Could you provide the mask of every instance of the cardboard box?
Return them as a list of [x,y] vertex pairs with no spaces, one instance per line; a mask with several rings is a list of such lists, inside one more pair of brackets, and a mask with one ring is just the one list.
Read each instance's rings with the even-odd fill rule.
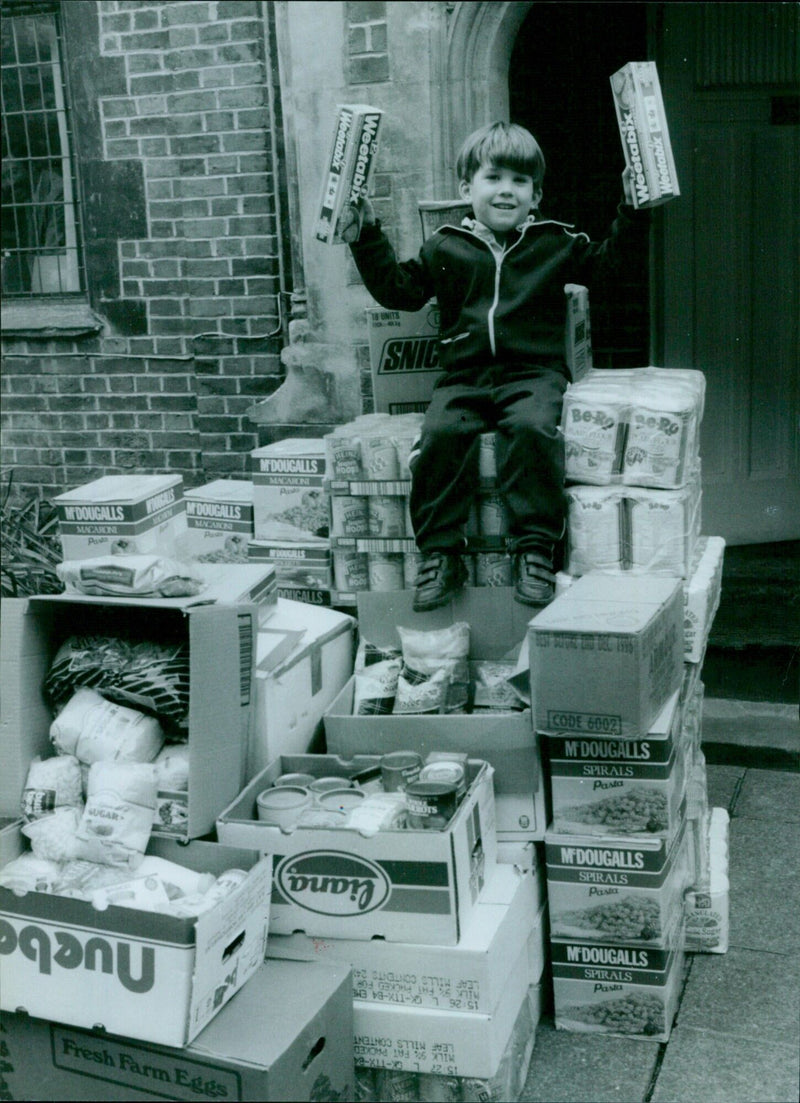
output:
[[323,487],[326,470],[324,438],[290,438],[254,450],[251,454],[254,520],[254,535],[257,540],[326,544],[329,532],[329,503]]
[[318,208],[318,215],[314,233],[316,240],[329,244],[341,242],[342,213],[362,195],[367,195],[370,180],[375,167],[382,110],[362,104],[349,104],[338,106],[332,142],[327,161]]
[[680,687],[683,670],[683,595],[679,579],[652,576],[631,578],[594,572],[582,577],[530,621],[530,670],[535,727],[542,732],[635,738],[648,731],[669,697]]
[[198,871],[218,875],[231,867],[248,870],[248,878],[213,909],[192,920],[112,905],[100,912],[87,901],[34,892],[20,896],[0,886],[0,920],[5,931],[1,1008],[87,1028],[101,1025],[106,1031],[173,1046],[187,1045],[263,962],[269,921],[270,857],[259,860],[257,852],[198,841],[183,846],[172,840],[152,839],[147,851]]
[[271,957],[344,964],[353,968],[353,998],[375,1003],[491,1014],[498,1004],[521,949],[529,944],[544,901],[543,876],[521,875],[512,866],[497,866],[489,875],[477,905],[456,947],[370,940],[312,938],[303,934],[268,937],[267,956]]
[[494,868],[496,856],[496,832],[491,766],[472,759],[468,764],[469,788],[445,830],[386,830],[369,837],[347,828],[296,828],[288,833],[257,820],[256,797],[284,772],[306,772],[318,776],[345,776],[378,763],[378,756],[355,756],[349,761],[333,755],[282,756],[254,779],[216,821],[220,842],[253,847],[274,855],[275,865],[271,928],[274,935],[302,931],[311,936],[364,939],[377,936],[394,941],[455,945],[475,908],[488,872]]
[[691,880],[688,832],[685,825],[673,840],[628,840],[613,836],[569,836],[548,830],[545,842],[550,936],[554,941],[587,940],[599,943],[620,941],[623,931],[625,943],[665,946],[682,914],[683,894]]
[[256,539],[251,542],[248,548],[248,557],[251,562],[272,564],[276,572],[278,596],[291,600],[319,606],[330,606],[332,602],[332,554],[328,541],[305,542],[297,541],[264,541]]
[[527,949],[523,948],[511,970],[499,1002],[491,1013],[482,1013],[396,1006],[354,999],[354,1051],[356,1063],[374,1068],[405,1069],[415,1072],[445,1074],[451,1076],[488,1078],[495,1075],[521,1009],[527,997],[529,983]]
[[154,830],[187,840],[212,831],[217,814],[242,789],[251,719],[253,662],[259,606],[239,600],[273,579],[268,572],[211,564],[218,583],[193,599],[134,600],[68,595],[53,595],[4,600],[0,648],[0,680],[3,686],[0,737],[4,768],[0,773],[0,815],[16,815],[32,757],[52,754],[49,732],[54,715],[43,694],[44,681],[59,647],[73,634],[117,636],[121,631],[141,640],[188,640],[190,681],[187,735],[190,759],[188,792],[160,792]]
[[626,163],[633,173],[633,205],[639,209],[656,206],[680,194],[659,80],[655,61],[630,62],[610,77],[617,120]]
[[[359,753],[385,753],[402,748],[425,754],[435,750],[462,751],[489,761],[493,768],[498,832],[501,840],[543,839],[546,826],[543,777],[530,710],[490,714],[353,716],[354,679],[350,680],[325,713],[324,722],[328,751],[347,756]],[[510,587],[466,588],[447,606],[425,613],[413,612],[413,591],[358,593],[357,616],[361,637],[380,647],[400,647],[396,625],[418,628],[441,628],[458,621],[467,621],[471,627],[470,656],[474,659],[500,659],[524,639],[531,610],[514,601]]]
[[712,623],[720,602],[725,541],[722,537],[709,537],[701,536],[697,542],[692,573],[684,585],[684,662],[700,663],[704,653]]
[[683,932],[679,931],[672,948],[581,942],[551,941],[551,951],[556,1028],[581,1033],[599,1033],[655,1041],[668,1041],[683,982]]
[[182,547],[184,557],[209,562],[247,562],[247,545],[254,536],[253,511],[253,483],[248,480],[219,479],[185,492],[187,531]]
[[332,609],[316,608],[308,604],[279,598],[275,614],[259,631],[257,641],[253,722],[247,765],[247,781],[282,754],[314,752],[324,749],[323,713],[349,678],[352,670],[355,620],[350,616]]
[[375,411],[394,414],[422,412],[427,408],[435,385],[442,374],[438,358],[439,305],[433,300],[417,312],[394,311],[372,306],[366,310],[369,351]]
[[57,496],[53,500],[56,507],[64,560],[75,560],[113,554],[156,554],[171,556],[176,555],[176,541],[187,531],[182,477],[175,475],[114,475],[106,476]]
[[589,835],[656,835],[672,838],[682,823],[681,812],[684,804],[687,778],[685,749],[681,740],[681,713],[677,689],[644,736],[638,739],[607,738],[590,736],[552,735],[544,737],[552,802],[551,829],[562,834]]
[[[342,968],[323,968],[294,963],[266,962],[187,1048],[176,1049],[160,1044],[143,1045],[125,1038],[68,1027],[18,1014],[2,1014],[0,1023],[4,1044],[4,1077],[13,1098],[83,1101],[126,1100],[195,1100],[201,1097],[241,1101],[301,1101],[353,1098],[352,1009],[349,974]],[[277,998],[290,993],[291,999]]]

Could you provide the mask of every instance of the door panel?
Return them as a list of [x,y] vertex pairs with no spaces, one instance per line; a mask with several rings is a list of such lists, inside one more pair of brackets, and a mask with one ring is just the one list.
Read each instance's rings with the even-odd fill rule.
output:
[[[661,68],[682,196],[663,208],[664,277],[662,309],[665,365],[693,367],[706,373],[707,397],[701,440],[703,467],[703,530],[737,544],[794,539],[800,537],[800,353],[797,334],[800,317],[798,230],[800,223],[800,127],[771,125],[771,105],[775,84],[758,85],[758,71],[750,67],[738,85],[739,68],[727,63],[722,48],[709,60],[702,52],[702,21],[714,5],[663,5],[663,57]],[[726,5],[724,29],[716,13],[718,42],[734,44],[742,56],[758,58],[773,4]],[[773,75],[769,52],[759,62],[766,73]],[[714,66],[711,81],[706,63]]]

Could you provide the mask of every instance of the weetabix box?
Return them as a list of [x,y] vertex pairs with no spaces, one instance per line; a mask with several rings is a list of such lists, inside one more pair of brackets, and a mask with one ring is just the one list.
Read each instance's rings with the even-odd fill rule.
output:
[[346,777],[379,764],[379,755],[358,755],[349,760],[333,755],[284,755],[259,774],[217,818],[217,835],[222,843],[256,848],[273,856],[275,865],[271,919],[272,934],[291,934],[300,930],[312,937],[370,939],[377,936],[392,941],[455,945],[474,911],[488,872],[496,865],[496,828],[491,766],[472,758],[467,763],[468,790],[446,827],[441,830],[398,828],[367,835],[346,827],[297,827],[285,831],[258,820],[257,797],[282,774],[298,772],[321,776]]
[[599,1033],[655,1041],[668,1041],[683,982],[683,922],[676,931],[674,942],[667,948],[636,945],[551,940],[550,949],[552,968],[556,1028],[581,1033]]
[[683,672],[683,592],[680,579],[657,576],[630,577],[592,572],[581,577],[532,619],[528,628],[531,689],[536,730],[547,733],[638,738],[647,732],[671,695],[680,688]]
[[350,974],[345,968],[272,961],[264,963],[248,982],[186,1048],[176,1048],[53,1023],[21,1014],[0,1015],[5,1081],[13,1098],[70,1101],[223,1099],[259,1103],[353,1098],[353,1031]]
[[218,479],[198,488],[185,491],[187,530],[184,547],[186,557],[208,562],[247,562],[247,546],[254,535],[253,514],[253,483],[247,480]]
[[664,947],[682,915],[683,896],[691,877],[688,830],[685,826],[673,839],[625,839],[611,834],[604,836],[569,836],[549,829],[544,839],[551,940],[585,940],[599,943],[622,942]]
[[147,852],[216,877],[231,867],[247,870],[247,878],[210,911],[189,919],[113,905],[100,912],[88,901],[40,892],[19,894],[0,886],[0,926],[3,930],[0,1008],[88,1028],[101,1026],[108,1032],[173,1046],[186,1046],[264,962],[270,909],[271,857],[260,858],[257,852],[196,840],[184,846],[175,840],[151,839]]
[[342,214],[350,205],[366,194],[375,167],[382,113],[380,109],[362,104],[345,104],[338,107],[333,137],[323,181],[314,236],[317,240],[327,244],[342,243]]
[[417,312],[403,312],[374,307],[367,308],[367,328],[375,410],[392,414],[424,412],[430,401],[434,386],[442,374],[438,359],[439,306],[432,300]]
[[64,560],[77,560],[112,554],[156,554],[172,556],[177,552],[176,543],[187,530],[182,476],[172,475],[110,475],[54,497]]
[[326,467],[324,438],[290,438],[254,450],[251,454],[253,493],[254,537],[261,541],[283,541],[313,543],[327,543],[330,525],[330,507],[324,487]]
[[686,750],[681,741],[681,712],[677,690],[671,697],[645,735],[637,739],[595,736],[549,735],[543,738],[549,766],[551,802],[551,829],[562,834],[591,835],[659,836],[673,838],[682,824],[685,807],[687,773]]
[[680,194],[659,80],[655,62],[645,61],[628,63],[611,76],[610,80],[620,135],[627,165],[633,172],[633,204],[637,209],[656,206]]

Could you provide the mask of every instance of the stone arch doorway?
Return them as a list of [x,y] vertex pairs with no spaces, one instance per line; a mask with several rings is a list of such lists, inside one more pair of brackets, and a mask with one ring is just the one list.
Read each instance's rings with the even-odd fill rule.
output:
[[[650,56],[655,4],[642,3],[582,3],[490,2],[457,3],[449,17],[446,39],[446,81],[448,90],[443,121],[445,170],[437,186],[441,195],[454,194],[454,159],[463,137],[475,128],[499,117],[523,124],[539,137],[548,163],[543,210],[550,216],[572,222],[595,238],[605,234],[621,195],[620,173],[624,164],[608,83],[609,75],[627,61]],[[592,299],[595,359],[598,366],[626,367],[648,363],[650,350],[648,257],[644,255],[622,281]]]

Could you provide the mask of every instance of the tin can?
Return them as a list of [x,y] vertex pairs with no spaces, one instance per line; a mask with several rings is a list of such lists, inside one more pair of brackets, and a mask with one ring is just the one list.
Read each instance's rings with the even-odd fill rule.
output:
[[312,794],[318,799],[320,795],[337,789],[346,789],[352,787],[352,783],[350,779],[346,777],[334,776],[317,777],[308,787]]
[[491,1081],[487,1079],[475,1078],[463,1078],[461,1082],[461,1098],[464,1103],[491,1103],[492,1099]]
[[402,1070],[379,1070],[376,1076],[376,1082],[378,1098],[382,1103],[418,1103],[419,1099],[418,1080],[417,1074]]
[[416,580],[423,557],[421,552],[408,552],[403,555],[403,577],[405,589],[414,589],[416,585]]
[[353,593],[369,589],[369,582],[368,561],[366,553],[358,552],[347,549],[335,548],[333,554],[334,584],[338,591]]
[[390,496],[376,495],[368,497],[367,514],[368,531],[370,536],[389,538],[404,537],[406,533],[405,520],[405,498],[397,496]]
[[297,773],[288,773],[280,775],[273,783],[274,787],[291,786],[309,787],[315,780],[312,774],[295,772]]
[[504,535],[509,529],[509,517],[505,499],[498,493],[493,493],[480,496],[478,511],[478,521],[480,534],[485,536],[494,535]]
[[463,766],[458,762],[442,760],[424,765],[419,776],[419,781],[438,782],[455,785],[460,799],[466,792],[466,774]]
[[329,466],[328,475],[334,479],[356,479],[362,476],[361,443],[359,438],[332,433],[326,437],[326,447]]
[[319,808],[326,810],[338,811],[345,814],[355,807],[359,806],[366,798],[366,794],[361,789],[345,788],[332,789],[317,794]]
[[393,440],[387,436],[377,435],[368,437],[362,440],[362,462],[366,478],[380,480],[396,480],[399,476],[399,464],[397,452]]
[[497,475],[496,448],[496,434],[493,432],[480,434],[480,438],[478,468],[480,479],[492,480],[496,479]]
[[460,1080],[456,1077],[437,1074],[425,1074],[419,1073],[418,1077],[419,1099],[425,1103],[458,1103],[461,1099]]
[[461,557],[467,573],[465,585],[472,587],[476,586],[476,574],[475,557],[472,555],[466,555]]
[[403,555],[398,553],[368,553],[368,561],[369,587],[371,591],[394,591],[403,589]]
[[406,786],[406,795],[408,810],[408,824],[411,829],[444,830],[447,826],[458,807],[458,795],[457,784],[417,780]]
[[333,536],[363,536],[369,533],[369,520],[368,501],[367,497],[344,495],[331,495],[331,530]]
[[476,586],[512,586],[512,561],[509,555],[499,552],[476,553],[475,560]]
[[313,798],[309,788],[298,786],[282,786],[263,790],[257,797],[258,820],[264,823],[282,828],[288,828],[295,825],[303,811],[311,807]]
[[383,755],[380,761],[381,774],[384,790],[388,792],[392,792],[407,788],[408,784],[417,780],[422,768],[422,759],[420,755],[414,752],[398,751]]

